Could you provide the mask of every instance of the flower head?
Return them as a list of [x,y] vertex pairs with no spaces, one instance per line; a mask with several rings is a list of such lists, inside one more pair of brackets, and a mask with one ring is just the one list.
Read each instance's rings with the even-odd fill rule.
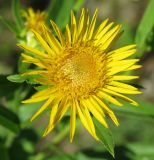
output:
[[35,12],[32,8],[30,8],[26,11],[24,11],[23,10],[22,15],[26,20],[25,24],[28,30],[35,29],[36,31],[41,33],[42,31],[42,24],[45,24],[46,16],[47,16],[45,12],[40,12],[39,10]]
[[24,45],[18,45],[28,52],[23,54],[24,62],[34,64],[39,67],[35,70],[25,73],[25,75],[39,75],[42,77],[34,79],[39,83],[47,86],[47,88],[36,93],[28,100],[23,101],[23,103],[31,103],[46,100],[39,110],[33,115],[32,120],[34,119],[47,109],[51,110],[49,123],[45,131],[44,136],[53,130],[56,125],[63,117],[67,110],[70,110],[70,140],[72,141],[74,136],[76,123],[76,116],[78,115],[82,123],[89,133],[97,140],[98,140],[96,133],[94,124],[91,115],[93,115],[100,123],[106,127],[109,127],[105,120],[107,114],[118,127],[119,123],[114,113],[110,108],[108,102],[118,106],[122,106],[122,102],[120,99],[124,100],[133,105],[138,105],[135,101],[127,97],[127,94],[140,94],[141,92],[136,88],[124,82],[125,81],[138,78],[138,76],[130,76],[122,75],[123,72],[136,69],[142,66],[137,65],[138,59],[126,59],[136,52],[136,45],[131,45],[111,51],[110,50],[113,44],[120,35],[121,26],[115,24],[107,19],[101,23],[99,27],[95,29],[95,25],[98,11],[96,10],[91,21],[87,10],[82,9],[78,24],[73,13],[71,13],[71,26],[66,25],[65,37],[62,33],[58,26],[52,21],[51,22],[53,29],[56,34],[56,36],[45,26],[43,24],[43,34],[34,29],[34,33],[36,38],[46,52],[42,52],[34,48]]

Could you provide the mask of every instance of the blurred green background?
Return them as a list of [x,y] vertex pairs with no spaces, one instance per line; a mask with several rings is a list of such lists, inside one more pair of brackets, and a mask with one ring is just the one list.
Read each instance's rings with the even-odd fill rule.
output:
[[[144,93],[136,98],[140,105],[137,109],[126,104],[123,109],[112,106],[120,122],[120,126],[116,127],[109,121],[115,144],[115,160],[154,160],[154,77],[154,0],[144,0],[20,0],[22,8],[26,8],[30,6],[37,10],[48,10],[52,19],[57,22],[62,29],[69,20],[70,10],[73,9],[78,16],[82,7],[88,8],[91,15],[92,15],[95,9],[99,8],[98,24],[107,17],[116,22],[122,24],[124,32],[122,36],[116,44],[116,47],[134,43],[138,43],[138,52],[136,56],[140,58],[140,63],[144,66],[135,73],[140,75],[140,79],[134,83],[139,84],[139,85]],[[9,31],[2,19],[0,22],[0,160],[113,160],[114,158],[110,155],[102,144],[95,142],[83,128],[79,123],[73,144],[69,144],[69,126],[68,117],[65,117],[55,130],[51,134],[44,138],[42,138],[43,131],[47,122],[48,115],[44,114],[38,119],[32,123],[28,120],[41,104],[30,104],[26,105],[21,104],[21,100],[29,97],[34,91],[31,86],[25,83],[13,83],[7,80],[6,76],[13,74],[18,74],[18,62],[20,54],[20,49],[16,46],[17,40],[16,35]],[[16,18],[12,15],[11,0],[0,0],[0,16],[11,22]],[[65,20],[63,15],[65,11]]]

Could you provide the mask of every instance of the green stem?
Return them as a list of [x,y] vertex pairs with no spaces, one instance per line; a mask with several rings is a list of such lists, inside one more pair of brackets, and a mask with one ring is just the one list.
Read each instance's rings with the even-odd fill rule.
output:
[[52,142],[53,144],[57,144],[61,142],[67,135],[69,132],[69,128],[70,128],[68,124],[63,130],[63,131],[58,134],[53,140]]

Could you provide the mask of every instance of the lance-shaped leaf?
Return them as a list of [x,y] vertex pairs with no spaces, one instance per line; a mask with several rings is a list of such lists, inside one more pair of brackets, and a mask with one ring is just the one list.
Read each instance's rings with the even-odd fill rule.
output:
[[114,158],[114,147],[115,147],[113,138],[111,132],[109,128],[106,128],[102,125],[94,118],[93,118],[95,126],[96,126],[96,133],[98,137],[101,141],[101,142],[104,146],[109,152]]
[[0,125],[1,125],[6,128],[15,133],[16,134],[18,134],[20,131],[20,127],[19,123],[20,123],[18,118],[17,115],[5,107],[1,106],[0,107]]

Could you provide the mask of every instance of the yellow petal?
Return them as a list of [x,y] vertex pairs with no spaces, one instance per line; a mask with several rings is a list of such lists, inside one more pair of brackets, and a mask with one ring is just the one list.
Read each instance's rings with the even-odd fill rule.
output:
[[27,63],[32,63],[42,68],[47,68],[43,65],[45,64],[40,63],[42,62],[37,59],[32,57],[25,54],[21,54],[21,56],[25,59],[21,61]]
[[87,35],[89,24],[89,17],[88,10],[86,10],[84,16],[84,21],[83,26],[78,38],[80,41],[85,41],[87,37]]
[[94,30],[96,22],[98,11],[98,9],[96,9],[92,19],[91,23],[89,27],[87,40],[90,40],[92,37]]
[[58,26],[52,21],[51,22],[51,23],[53,27],[53,28],[55,31],[57,35],[59,40],[60,40],[62,46],[66,45],[65,44],[64,38],[62,33]]
[[85,15],[85,11],[86,10],[82,9],[79,21],[77,33],[77,39],[80,34],[83,28],[84,24]]
[[136,90],[130,90],[125,88],[117,87],[106,85],[106,87],[105,88],[119,93],[130,94],[140,94],[143,92]]
[[54,129],[55,125],[53,123],[58,110],[58,104],[59,103],[55,102],[52,107],[50,115],[50,120],[48,125],[43,135],[45,137],[48,133],[49,135],[49,131],[50,132]]
[[[134,54],[135,52],[136,54],[136,49],[127,50],[125,51],[119,52],[118,48],[117,50],[112,51],[113,54],[111,56],[115,62],[116,61],[121,60],[126,58]],[[108,54],[110,54],[109,52]]]
[[[94,132],[93,122],[90,121],[89,123],[88,120],[87,116],[89,116],[89,113],[88,115],[86,114],[85,116],[85,112],[83,110],[82,105],[81,108],[78,104],[77,106],[77,110],[81,121],[84,126],[92,136],[96,139],[98,139],[95,133],[94,134],[95,130]],[[89,125],[90,123],[90,127]]]
[[101,97],[99,98],[105,99],[110,102],[118,106],[122,106],[123,105],[114,98],[100,90],[99,92],[98,90],[97,96]]
[[60,121],[66,112],[68,108],[68,104],[69,105],[67,97],[63,97],[61,101],[59,103],[58,110],[55,117],[54,122],[55,125]]
[[71,13],[71,24],[72,38],[72,43],[74,44],[76,42],[77,36],[77,26],[75,17],[73,11]]
[[110,73],[108,74],[113,75],[120,72],[128,70],[128,68],[129,68],[135,64],[135,63],[139,61],[138,59],[130,59],[132,60],[128,60],[116,61],[117,62],[113,61],[108,64],[108,67],[111,67],[110,72]]
[[104,27],[100,32],[100,33],[95,35],[94,39],[96,39],[96,43],[100,42],[100,40],[110,29],[113,25],[114,23],[112,21],[111,23]]
[[46,54],[38,50],[31,47],[27,46],[23,44],[17,44],[18,47],[22,48],[22,49],[27,51],[31,53],[35,56],[37,55],[44,58],[48,58],[50,57]]
[[57,53],[59,53],[62,48],[60,44],[56,38],[54,37],[52,33],[48,31],[48,29],[44,24],[43,26],[45,35],[50,46],[50,48],[51,46],[53,50]]
[[137,88],[128,84],[120,82],[114,81],[110,82],[110,85],[112,85],[116,87],[125,88],[131,90],[139,90]]
[[105,114],[101,106],[97,103],[96,102],[94,99],[95,98],[89,97],[89,99],[90,103],[94,106],[98,113],[99,112],[104,118],[105,116]]
[[86,100],[82,100],[82,102],[83,106],[88,108],[88,109],[95,117],[101,124],[107,128],[108,128],[108,126],[104,118],[101,113],[96,110],[95,105],[92,104],[89,100],[90,99]]
[[45,50],[46,50],[49,55],[54,55],[55,53],[53,51],[42,37],[40,34],[33,30],[32,30],[35,35],[36,38],[40,43]]
[[138,76],[128,76],[118,75],[120,76],[116,75],[115,76],[114,75],[112,79],[115,80],[121,80],[119,81],[124,80],[129,80],[138,79],[140,77]]
[[108,108],[110,107],[101,100],[99,100],[101,99],[96,96],[93,96],[94,100],[104,109],[105,109],[108,114],[113,121],[117,126],[119,125],[118,121],[115,115],[111,109]]
[[112,44],[114,40],[117,36],[121,28],[121,25],[118,25],[116,26],[109,31],[107,32],[109,33],[107,33],[99,40],[101,44],[101,48],[102,50],[106,50],[110,45],[111,44]]
[[112,96],[116,96],[130,103],[135,106],[138,106],[138,103],[131,99],[123,95],[113,91],[103,88],[102,89],[103,91],[108,93],[109,94],[114,95]]
[[74,100],[71,107],[70,120],[70,142],[72,143],[75,132],[76,124],[76,115],[77,109],[76,102],[77,104],[76,100]]
[[71,44],[71,34],[70,29],[67,23],[66,28],[66,39],[67,43]]
[[49,88],[36,92],[33,96],[32,94],[32,98],[36,98],[49,95],[55,93],[57,90],[54,88]]
[[32,116],[31,121],[32,121],[38,116],[45,110],[46,110],[53,100],[55,96],[54,95],[50,96],[50,98],[43,104],[45,105],[42,105],[40,109]]
[[137,69],[142,68],[142,65],[134,65],[126,69],[124,70],[126,71],[133,70]]
[[22,74],[23,76],[34,75],[43,75],[44,76],[49,72],[45,70],[35,70],[33,71],[29,71]]
[[93,38],[98,36],[100,33],[101,31],[102,33],[102,31],[105,27],[107,24],[109,20],[110,19],[107,19],[103,21],[96,31],[93,36]]

